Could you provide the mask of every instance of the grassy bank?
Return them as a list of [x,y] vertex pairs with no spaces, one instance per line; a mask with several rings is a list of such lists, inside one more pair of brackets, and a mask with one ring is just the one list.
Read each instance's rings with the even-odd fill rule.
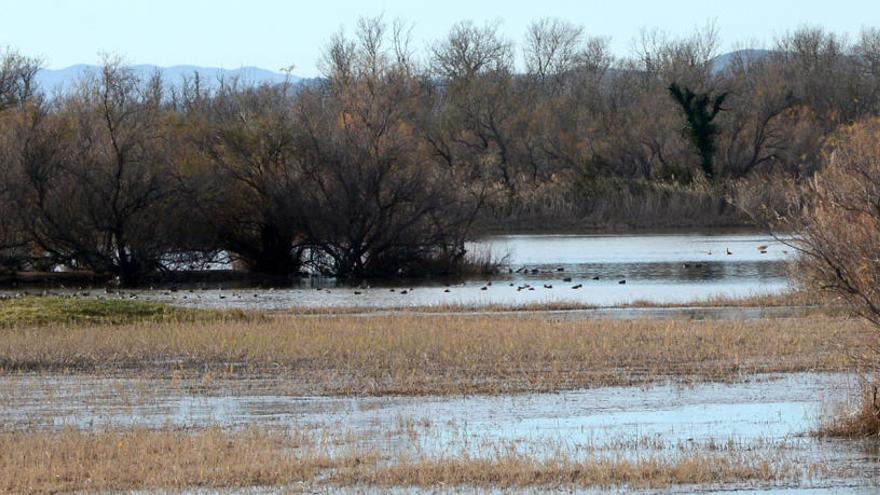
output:
[[69,325],[112,325],[153,322],[179,323],[209,320],[238,319],[248,317],[241,311],[213,311],[178,308],[159,303],[135,300],[58,297],[25,297],[0,300],[0,328],[12,328]]

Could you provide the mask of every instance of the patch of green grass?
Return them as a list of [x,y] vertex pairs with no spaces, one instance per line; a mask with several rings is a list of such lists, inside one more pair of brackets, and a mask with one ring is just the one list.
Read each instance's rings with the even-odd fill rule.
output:
[[0,301],[0,327],[43,326],[53,324],[121,324],[141,322],[183,321],[207,320],[229,316],[228,314],[214,311],[178,308],[154,302],[130,300],[48,297],[28,297]]

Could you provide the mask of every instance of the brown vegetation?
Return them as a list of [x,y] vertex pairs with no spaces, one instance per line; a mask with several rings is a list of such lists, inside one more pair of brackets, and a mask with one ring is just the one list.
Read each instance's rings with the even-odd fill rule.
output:
[[816,435],[824,437],[836,437],[856,439],[861,438],[880,438],[880,381],[876,377],[862,388],[862,392],[852,403],[840,405],[831,417],[825,419],[819,426]]
[[560,321],[494,316],[397,316],[369,317],[281,317],[265,320],[147,323],[107,326],[56,325],[5,329],[0,344],[0,367],[7,372],[52,370],[85,373],[107,372],[148,374],[205,373],[241,375],[270,373],[284,378],[291,393],[406,395],[554,391],[596,386],[647,383],[658,380],[732,380],[751,373],[847,370],[851,364],[846,352],[875,337],[870,327],[856,320],[821,317],[735,322],[707,321]]
[[344,461],[315,453],[304,454],[293,451],[303,443],[296,435],[284,435],[251,429],[236,433],[213,429],[197,432],[170,429],[164,430],[135,429],[130,431],[84,432],[75,430],[47,433],[0,433],[0,490],[4,493],[48,493],[78,491],[114,491],[144,489],[225,488],[285,485],[313,479],[322,470],[332,466],[343,465]]
[[334,477],[334,481],[387,487],[404,486],[430,487],[438,485],[480,487],[499,489],[538,487],[593,487],[608,488],[625,486],[629,489],[662,488],[674,485],[707,485],[737,482],[765,483],[797,478],[796,470],[788,466],[781,466],[759,456],[711,455],[701,454],[672,459],[652,458],[634,460],[616,459],[589,459],[581,461],[562,456],[545,460],[513,455],[487,459],[474,458],[462,459],[420,460],[396,464],[373,471],[350,471]]
[[80,431],[0,433],[0,493],[36,493],[78,491],[179,490],[193,488],[232,488],[265,487],[303,489],[310,487],[489,487],[505,489],[537,487],[662,488],[672,485],[795,481],[813,465],[799,465],[750,451],[684,452],[667,458],[644,455],[632,460],[595,457],[574,458],[561,454],[540,461],[500,449],[498,453],[475,457],[464,455],[435,459],[392,456],[346,443],[345,439],[333,439],[334,449],[304,433],[252,428],[240,431],[226,431],[215,428],[198,431],[163,429]]

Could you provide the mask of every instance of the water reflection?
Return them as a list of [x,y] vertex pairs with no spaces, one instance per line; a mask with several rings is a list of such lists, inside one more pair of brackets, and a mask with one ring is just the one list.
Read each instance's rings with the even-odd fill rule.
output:
[[285,287],[261,288],[245,281],[204,283],[176,290],[126,291],[126,296],[184,305],[215,308],[284,309],[295,307],[398,307],[458,304],[471,306],[540,304],[561,302],[603,306],[643,301],[674,303],[704,299],[718,296],[741,297],[778,293],[789,287],[786,276],[792,249],[770,237],[752,234],[699,235],[665,235],[586,236],[582,235],[516,235],[491,237],[468,246],[471,252],[490,252],[495,259],[507,258],[510,268],[495,276],[463,279],[396,280],[350,286],[331,279],[312,277],[294,280]]

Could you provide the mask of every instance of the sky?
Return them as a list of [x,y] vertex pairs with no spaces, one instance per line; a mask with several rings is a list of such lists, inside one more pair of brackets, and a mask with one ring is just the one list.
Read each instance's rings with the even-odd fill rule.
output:
[[609,37],[614,55],[630,55],[634,39],[642,29],[659,29],[672,36],[686,35],[714,20],[720,31],[723,52],[743,43],[754,46],[769,45],[776,38],[802,25],[820,25],[830,30],[855,35],[865,26],[880,26],[880,2],[874,0],[668,0],[664,1],[638,0],[438,0],[427,2],[416,0],[246,0],[0,0],[0,45],[43,59],[45,67],[56,69],[79,63],[97,63],[101,52],[116,53],[132,64],[197,65],[233,69],[244,66],[255,66],[276,71],[293,65],[296,76],[312,77],[319,74],[318,61],[329,37],[341,29],[351,34],[359,16],[382,16],[387,20],[402,19],[412,24],[414,44],[419,48],[442,37],[457,20],[471,20],[480,23],[499,21],[502,34],[516,42],[522,39],[530,21],[543,17],[557,17],[583,26],[589,35]]

